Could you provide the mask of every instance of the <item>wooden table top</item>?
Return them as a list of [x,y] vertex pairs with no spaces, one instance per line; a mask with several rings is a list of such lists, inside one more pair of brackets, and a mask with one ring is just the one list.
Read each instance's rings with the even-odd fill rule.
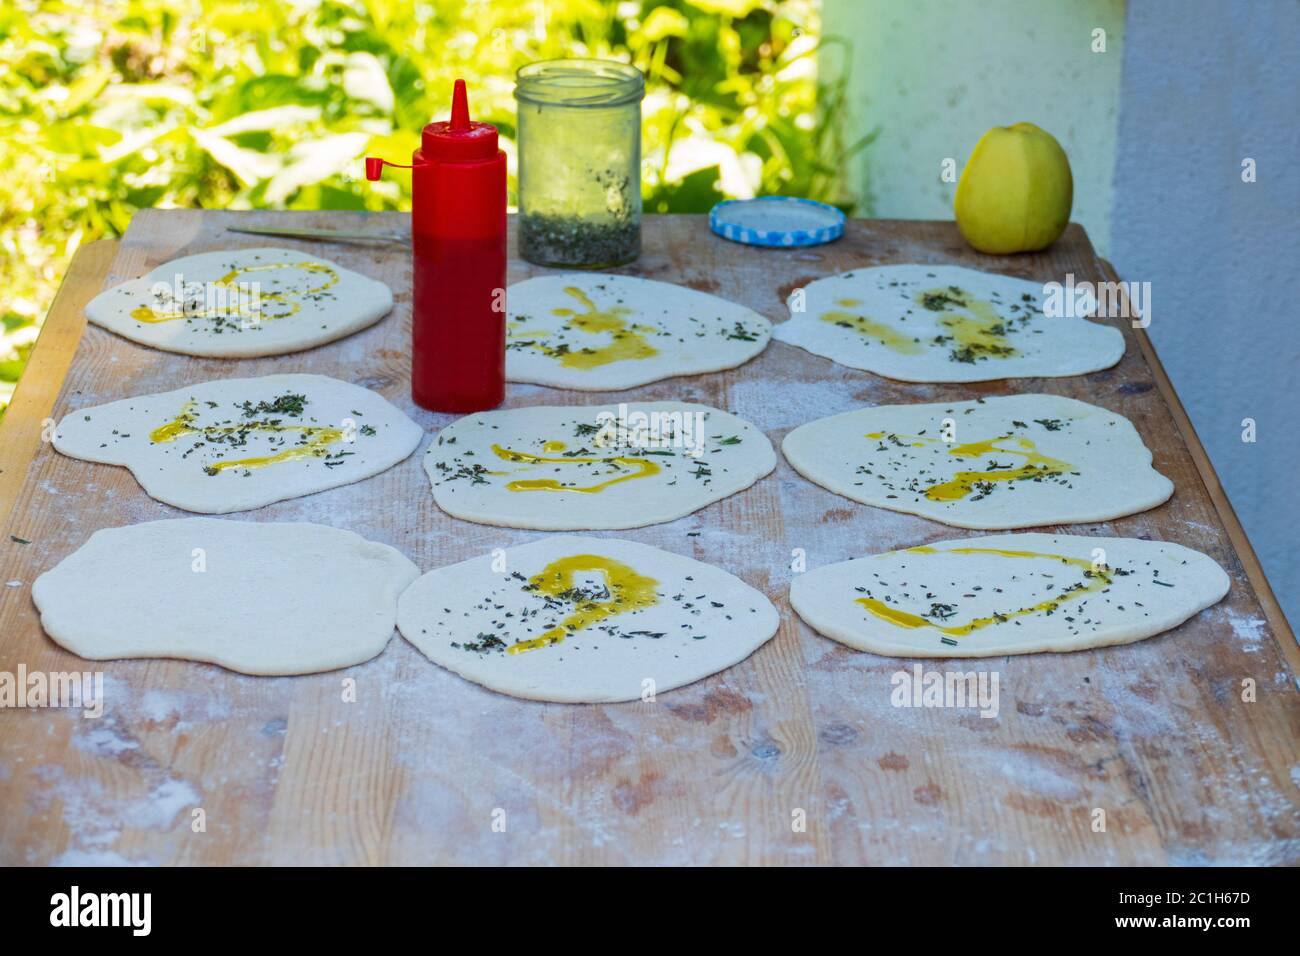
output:
[[[376,326],[339,342],[293,355],[238,361],[194,358],[151,350],[85,324],[82,307],[93,294],[180,255],[221,248],[311,244],[226,233],[228,224],[400,229],[401,214],[174,211],[142,211],[122,241],[89,243],[74,258],[0,431],[0,674],[101,670],[106,713],[96,720],[69,709],[0,709],[0,863],[668,863],[1167,864],[1300,862],[1300,650],[1146,335],[1121,319],[1128,350],[1118,367],[1081,377],[915,386],[852,370],[778,342],[744,367],[613,393],[586,394],[511,384],[506,406],[674,399],[709,403],[754,421],[775,443],[802,422],[867,404],[942,401],[1038,390],[1088,400],[1132,419],[1176,493],[1161,508],[1109,522],[1041,530],[1173,540],[1212,555],[1232,576],[1229,597],[1172,632],[1132,645],[1071,653],[925,663],[926,668],[999,673],[1000,713],[891,707],[892,675],[917,663],[856,652],[811,632],[786,603],[792,550],[804,549],[809,567],[971,533],[850,502],[802,479],[784,462],[752,488],[671,524],[614,533],[719,565],[766,592],[783,615],[778,635],[744,663],[646,704],[558,705],[511,699],[469,683],[430,663],[397,635],[378,659],[336,673],[259,679],[204,664],[163,660],[83,662],[45,637],[30,598],[31,582],[99,528],[184,514],[145,496],[127,470],[61,457],[42,441],[43,423],[72,409],[212,378],[306,370],[375,388],[433,432],[452,419],[413,408],[408,396],[409,254],[398,246],[326,245],[315,251],[394,287],[396,309]],[[642,259],[622,271],[714,292],[782,322],[789,291],[821,275],[890,262],[954,263],[1045,281],[1115,279],[1076,225],[1046,253],[993,259],[970,251],[951,222],[852,221],[841,242],[801,251],[756,250],[712,237],[702,216],[646,217]],[[349,528],[400,548],[425,571],[540,535],[459,522],[436,509],[421,464],[424,446],[406,462],[369,480],[230,517],[236,520],[310,520]],[[511,281],[545,272],[511,257]]]

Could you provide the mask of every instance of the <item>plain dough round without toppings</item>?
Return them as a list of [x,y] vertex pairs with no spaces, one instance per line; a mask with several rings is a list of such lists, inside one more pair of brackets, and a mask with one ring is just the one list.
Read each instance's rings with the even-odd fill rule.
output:
[[821,419],[798,427],[786,435],[781,449],[792,466],[806,478],[838,494],[869,505],[922,516],[957,527],[986,530],[1101,521],[1146,510],[1165,502],[1173,492],[1172,482],[1151,467],[1152,456],[1128,419],[1082,401],[1045,394],[1025,394],[962,402],[875,406]]
[[[1060,652],[1134,642],[1167,631],[1223,598],[1230,586],[1227,574],[1208,556],[1174,543],[1126,538],[1023,533],[955,540],[823,566],[794,577],[790,590],[790,605],[815,631],[854,648],[895,657],[984,657],[1037,652]],[[1097,573],[1099,557],[1108,571]]]
[[[775,452],[765,435],[749,422],[709,406],[676,401],[583,406],[538,406],[470,414],[443,429],[431,443],[424,459],[438,506],[455,517],[484,524],[541,530],[627,529],[674,520],[751,486],[775,467]],[[661,423],[653,435],[667,435],[670,427],[679,440],[659,446],[644,444],[599,444],[607,413],[617,424],[620,408],[628,428],[635,429],[642,423]],[[700,447],[699,456],[686,453]]]
[[36,579],[31,592],[47,634],[71,652],[88,659],[171,658],[208,662],[253,675],[292,675],[334,670],[367,661],[382,651],[393,633],[398,596],[419,573],[415,565],[398,551],[345,530],[308,523],[263,523],[186,517],[95,531],[87,543]]
[[[166,262],[144,276],[100,293],[85,306],[89,321],[136,342],[162,350],[206,357],[243,358],[275,355],[312,348],[348,336],[377,322],[392,309],[393,299],[390,287],[313,254],[281,248],[253,248],[201,253]],[[262,304],[261,318],[257,320],[236,293],[239,284],[255,284]],[[161,321],[143,321],[131,314],[143,308],[160,317],[184,316]],[[189,284],[200,290],[178,301],[174,290]],[[213,285],[240,269],[248,269],[227,285]],[[185,316],[185,301],[201,302],[200,308]]]
[[[424,574],[401,595],[397,622],[402,635],[434,662],[492,690],[522,698],[572,703],[638,700],[649,690],[661,693],[707,677],[745,659],[777,632],[779,613],[763,594],[717,567],[639,543],[620,539],[557,535],[505,550],[503,571],[491,554]],[[588,615],[575,625],[573,614]]]
[[622,275],[582,273],[536,277],[508,287],[507,380],[577,390],[609,391],[622,390],[667,378],[729,369],[745,363],[763,351],[771,337],[771,322],[742,305],[683,286]]
[[865,268],[820,279],[790,294],[791,319],[777,326],[773,337],[844,365],[902,381],[921,382],[970,382],[1022,377],[1057,377],[1078,375],[1114,366],[1125,352],[1120,330],[1081,318],[1043,315],[1044,284],[960,267],[912,264]]
[[[53,445],[60,453],[81,459],[128,467],[150,497],[191,512],[219,514],[245,510],[367,479],[409,457],[424,436],[421,427],[374,391],[321,375],[289,374],[246,379],[219,379],[163,393],[144,395],[72,411],[58,424]],[[282,459],[245,468],[237,464],[278,457]]]

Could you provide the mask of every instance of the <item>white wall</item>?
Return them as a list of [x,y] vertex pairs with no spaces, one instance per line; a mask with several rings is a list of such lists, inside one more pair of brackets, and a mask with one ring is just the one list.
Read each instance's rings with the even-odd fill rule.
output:
[[[940,181],[941,161],[951,156],[960,170],[980,136],[989,128],[1028,120],[1055,135],[1070,156],[1075,185],[1074,220],[1083,223],[1097,248],[1106,250],[1122,59],[1124,3],[1117,0],[823,0],[823,33],[845,37],[851,44],[852,128],[863,131],[880,126],[880,136],[853,167],[853,187],[868,200],[860,214],[884,218],[951,218],[955,184]],[[1091,52],[1093,29],[1106,30],[1106,53]]]
[[[1290,621],[1300,623],[1300,447],[1296,432],[1300,378],[1300,315],[1293,284],[1300,269],[1300,128],[1297,101],[1300,90],[1300,5],[1293,0],[1258,0],[1249,4],[1217,0],[1142,0],[1129,6],[1114,196],[1112,259],[1123,278],[1152,282],[1153,320],[1149,331]],[[1257,161],[1257,182],[1241,181],[1241,160],[1247,156]],[[1257,422],[1258,442],[1243,444],[1241,421],[1249,417]]]

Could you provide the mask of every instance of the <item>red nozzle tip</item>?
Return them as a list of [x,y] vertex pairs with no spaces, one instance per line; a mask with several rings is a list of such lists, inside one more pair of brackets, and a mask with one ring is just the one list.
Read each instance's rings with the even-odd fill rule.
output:
[[470,129],[470,119],[468,106],[466,85],[462,78],[455,81],[450,123],[450,129],[459,131]]
[[373,182],[381,179],[384,160],[378,157],[365,157],[365,169],[366,179]]

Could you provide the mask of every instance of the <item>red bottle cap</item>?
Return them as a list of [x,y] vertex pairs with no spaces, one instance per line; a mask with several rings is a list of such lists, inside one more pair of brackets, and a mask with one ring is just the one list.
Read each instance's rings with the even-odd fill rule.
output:
[[425,160],[443,162],[469,162],[495,159],[498,148],[498,131],[493,125],[470,120],[465,82],[459,78],[455,82],[451,117],[449,121],[433,122],[424,127],[422,135],[422,153]]

